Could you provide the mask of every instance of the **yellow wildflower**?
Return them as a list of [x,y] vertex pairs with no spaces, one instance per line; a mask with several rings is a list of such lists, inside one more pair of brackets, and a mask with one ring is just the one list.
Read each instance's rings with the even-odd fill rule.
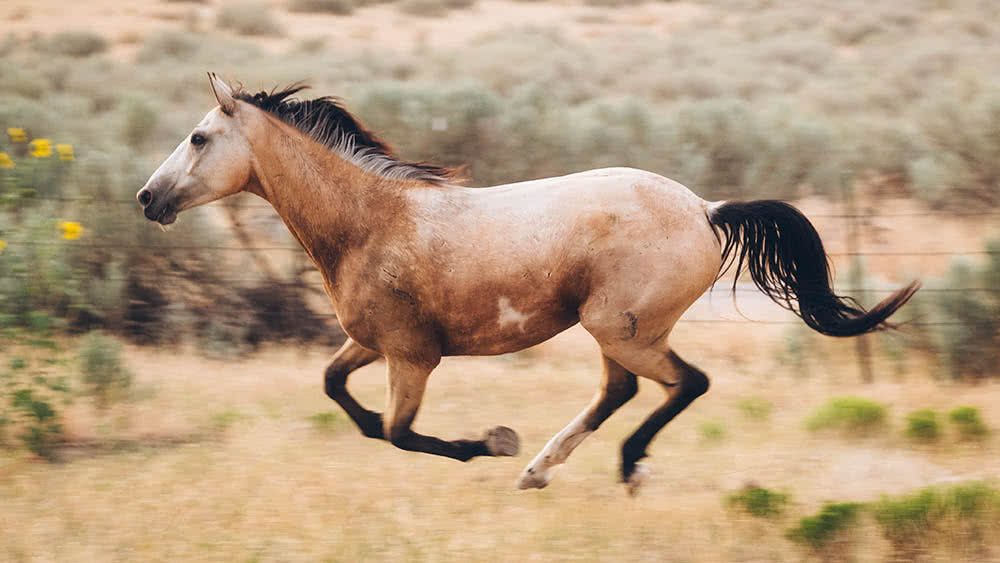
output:
[[15,166],[13,161],[8,154],[4,152],[0,152],[0,168],[5,168],[7,169],[12,168]]
[[32,140],[29,144],[31,156],[38,158],[45,158],[52,155],[52,147],[50,139],[39,138]]
[[18,143],[22,143],[27,142],[27,137],[25,132],[23,128],[11,127],[7,129],[7,133],[12,141],[10,142]]
[[71,144],[57,144],[55,147],[61,161],[70,161],[74,160],[74,155],[73,148]]
[[7,245],[6,241],[0,239],[0,254],[2,254]]
[[83,229],[80,223],[71,221],[61,221],[58,225],[62,233],[62,238],[66,240],[74,240],[78,239]]

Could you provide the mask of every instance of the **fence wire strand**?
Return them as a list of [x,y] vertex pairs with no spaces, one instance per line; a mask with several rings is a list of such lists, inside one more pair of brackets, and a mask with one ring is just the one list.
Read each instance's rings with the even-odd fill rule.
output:
[[[61,245],[74,245],[77,249],[107,250],[142,249],[156,253],[212,251],[249,253],[254,252],[302,252],[301,246],[293,245],[241,246],[212,244],[202,245],[177,245],[71,241],[15,241],[7,239],[7,246],[51,247]],[[952,218],[977,217],[1000,217],[1000,210],[958,211],[929,210],[921,211],[866,213],[808,213],[810,219],[839,219],[853,221],[871,221],[929,217]],[[826,253],[833,258],[896,257],[947,257],[1000,255],[1000,251],[987,249],[964,250],[891,250],[834,251]],[[740,319],[720,318],[682,318],[677,322],[697,325],[712,324],[799,325],[797,320],[755,319],[745,317]],[[215,278],[216,283],[250,286],[264,284],[320,288],[324,286],[323,281],[277,281],[262,277]],[[79,204],[91,206],[139,206],[134,199],[118,199],[102,200],[93,198],[37,196],[30,201],[38,201]],[[1000,293],[1000,287],[924,287],[919,291],[924,294]],[[846,287],[835,289],[839,293],[852,294],[886,294],[894,292],[897,288],[877,287]],[[729,287],[725,281],[712,289],[713,294],[724,293],[751,294],[760,293],[755,287]],[[969,321],[915,321],[902,322],[900,326],[957,326],[968,325]],[[273,209],[268,203],[241,202],[231,206],[240,209]],[[245,308],[228,308],[215,305],[212,310],[221,314],[236,315],[249,313]],[[288,316],[289,312],[256,310],[249,315],[260,317]],[[127,306],[132,312],[161,306],[142,303],[132,303]],[[102,282],[125,283],[132,281],[130,277],[98,277]],[[313,317],[325,320],[336,320],[336,314],[312,312]],[[8,277],[36,278],[36,273],[24,272],[20,273],[8,273]],[[93,280],[94,276],[72,275],[64,278],[78,281]],[[168,305],[167,309],[193,310],[189,307]],[[166,273],[168,277],[183,278],[184,274]]]

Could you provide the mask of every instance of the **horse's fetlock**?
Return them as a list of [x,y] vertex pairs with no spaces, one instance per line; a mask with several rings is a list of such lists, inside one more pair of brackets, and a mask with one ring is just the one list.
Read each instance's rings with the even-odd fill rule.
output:
[[391,427],[386,433],[390,442],[395,446],[399,448],[405,449],[408,439],[413,433],[410,428],[400,427]]
[[690,394],[695,397],[701,396],[707,392],[710,386],[710,379],[702,372],[695,368],[689,374],[689,376],[685,382],[685,390]]

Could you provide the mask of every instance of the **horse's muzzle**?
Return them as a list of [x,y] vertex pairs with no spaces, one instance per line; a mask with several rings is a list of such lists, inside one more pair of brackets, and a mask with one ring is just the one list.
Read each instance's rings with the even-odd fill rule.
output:
[[150,220],[166,225],[173,223],[176,219],[177,214],[171,205],[162,198],[156,197],[153,191],[144,187],[137,194],[137,199],[142,206],[145,217]]

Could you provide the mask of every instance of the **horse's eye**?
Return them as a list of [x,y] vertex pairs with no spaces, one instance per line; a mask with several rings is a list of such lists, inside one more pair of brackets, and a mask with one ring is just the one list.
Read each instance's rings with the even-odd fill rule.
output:
[[201,146],[206,142],[206,138],[202,135],[196,133],[191,136],[191,143],[196,146]]

